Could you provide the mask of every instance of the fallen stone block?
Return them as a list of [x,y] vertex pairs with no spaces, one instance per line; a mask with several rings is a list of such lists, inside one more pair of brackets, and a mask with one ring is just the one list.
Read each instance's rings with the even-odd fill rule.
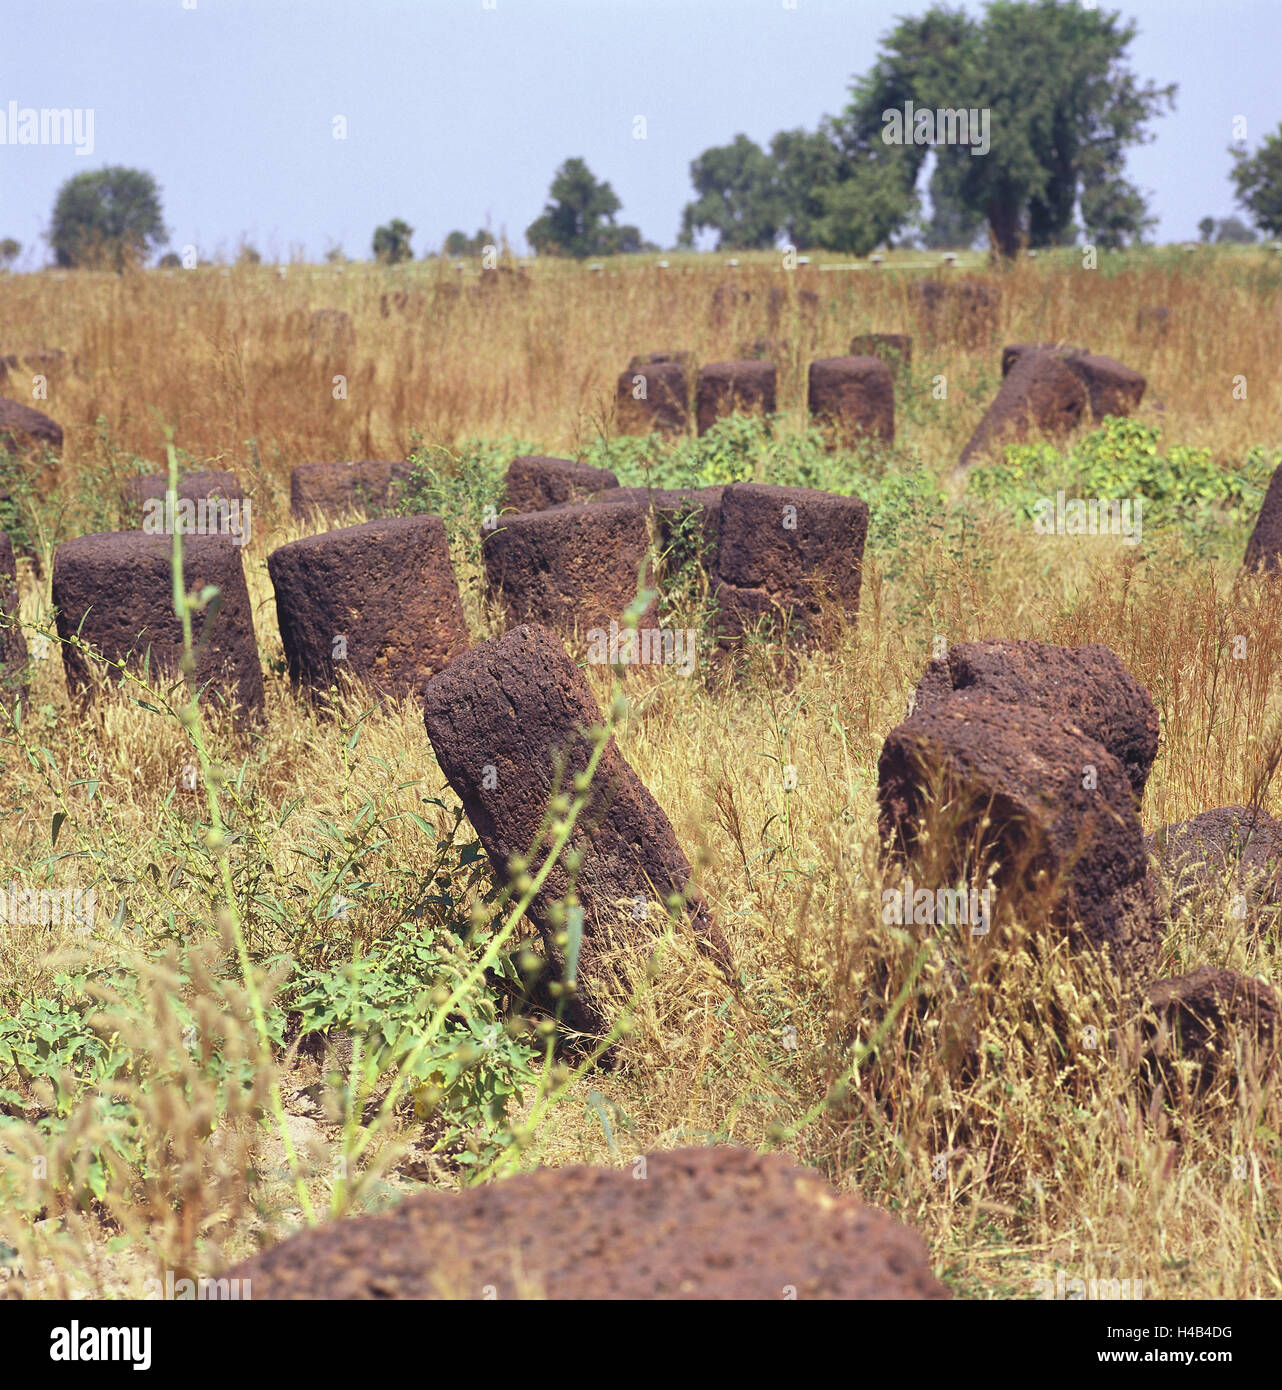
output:
[[1025,442],[1033,429],[1055,438],[1062,437],[1079,424],[1087,406],[1087,390],[1069,362],[1054,353],[1030,353],[1021,356],[1009,372],[960,457],[959,467],[965,467],[1010,442]]
[[1159,717],[1149,692],[1130,675],[1114,652],[1098,643],[1069,648],[1033,641],[980,641],[954,644],[945,657],[931,662],[913,698],[911,712],[929,708],[958,690],[975,690],[1074,723],[1083,733],[1102,744],[1122,763],[1139,802],[1158,750]]
[[1258,807],[1232,806],[1209,809],[1185,821],[1163,827],[1146,839],[1146,849],[1156,858],[1169,894],[1171,912],[1177,912],[1198,895],[1221,891],[1231,895],[1230,911],[1259,931],[1276,922],[1282,899],[1282,824]]
[[[1239,1079],[1237,1060],[1240,1052],[1248,1070],[1263,1081],[1275,1068],[1281,1031],[1279,1027],[1279,995],[1266,983],[1234,971],[1203,966],[1185,975],[1158,980],[1146,990],[1147,1011],[1142,1030],[1145,1045],[1144,1066],[1149,1078],[1162,1083],[1168,1095],[1202,1094],[1218,1081],[1226,1079],[1231,1090]],[[1192,1063],[1191,1076],[1180,1074],[1179,1060]]]
[[1244,564],[1248,571],[1274,572],[1282,567],[1282,466],[1272,475],[1255,524],[1246,549]]
[[[551,840],[545,822],[552,797],[563,791],[573,798],[575,777],[586,768],[594,747],[589,731],[605,723],[584,676],[550,630],[523,625],[460,656],[427,684],[424,719],[440,768],[458,796],[500,880],[506,882],[513,857],[528,861],[533,874],[542,863]],[[690,888],[690,868],[664,812],[610,739],[606,745],[569,844],[581,857],[572,883],[584,913],[578,984],[568,1017],[578,1027],[597,1032],[608,1028],[608,995],[617,947],[646,942],[667,919],[668,902],[675,897],[702,947],[723,970],[729,970],[729,952],[704,903]],[[531,907],[530,914],[561,980],[565,980],[564,915],[557,910],[571,891],[571,878],[562,859],[554,866]]]
[[[1066,929],[1074,946],[1102,957],[1126,980],[1150,976],[1160,945],[1159,925],[1132,785],[1120,761],[1073,723],[1048,717],[1043,709],[1013,704],[983,690],[962,690],[917,711],[888,735],[878,763],[881,834],[893,855],[911,864],[930,854],[941,886],[951,886],[967,871],[981,885],[993,871],[998,905],[1010,900],[1031,928],[1044,917],[1053,929]],[[946,813],[946,829],[933,823]]]

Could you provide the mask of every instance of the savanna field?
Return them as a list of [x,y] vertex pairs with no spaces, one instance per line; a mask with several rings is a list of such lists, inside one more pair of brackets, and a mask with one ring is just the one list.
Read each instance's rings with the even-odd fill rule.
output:
[[[15,372],[3,389],[64,427],[62,457],[0,454],[0,523],[19,552],[21,614],[33,660],[29,705],[0,713],[0,884],[95,891],[94,930],[7,924],[0,954],[0,1293],[8,1297],[141,1296],[163,1272],[212,1277],[306,1225],[384,1209],[408,1194],[581,1162],[624,1167],[646,1152],[716,1143],[784,1153],[920,1231],[936,1273],[960,1299],[1035,1299],[1056,1278],[1142,1281],[1144,1298],[1282,1297],[1282,1087],[1247,1059],[1207,1093],[1137,1085],[1131,1008],[1119,983],[1060,944],[1033,956],[1019,944],[1038,924],[1009,919],[981,938],[943,926],[944,950],[884,920],[876,793],[878,754],[939,645],[990,637],[1107,645],[1154,698],[1162,735],[1140,814],[1146,833],[1213,807],[1252,804],[1282,815],[1282,578],[1241,574],[1245,546],[1282,449],[1282,258],[1274,249],[1206,247],[1102,254],[1097,269],[1059,250],[1002,270],[941,268],[896,252],[878,269],[672,255],[670,266],[536,264],[520,271],[429,264],[0,276],[1,350],[63,349],[42,401]],[[749,479],[860,495],[871,510],[857,623],[838,622],[785,680],[764,646],[730,680],[704,640],[696,669],[583,667],[624,755],[667,814],[736,961],[730,984],[674,929],[624,964],[609,1063],[522,988],[539,940],[503,894],[434,757],[418,704],[388,704],[346,684],[323,713],[290,688],[265,557],[310,529],[290,515],[290,469],[320,460],[413,459],[402,507],[443,517],[473,642],[504,630],[482,582],[480,527],[519,454],[550,454],[613,469],[623,485],[701,486]],[[266,686],[266,718],[247,728],[153,670],[101,691],[84,713],[69,700],[49,605],[53,550],[65,539],[129,526],[121,494],[128,477],[167,469],[170,441],[179,469],[229,469],[252,501],[252,537],[242,552]],[[1003,343],[1081,344],[1144,373],[1148,390],[1132,418],[1082,426],[1066,441],[1029,440],[954,476],[957,458],[1000,384]],[[778,416],[726,419],[701,438],[619,435],[614,383],[634,353],[683,348],[699,363],[739,358],[763,337],[780,339]],[[806,366],[871,331],[913,334],[913,360],[895,382],[895,445],[829,452],[806,416]],[[1157,975],[1221,966],[1279,983],[1279,925],[1255,932],[1214,883],[1169,914]],[[948,323],[932,342],[915,316],[914,279],[977,274],[999,295],[999,329],[976,346]],[[1078,498],[1143,498],[1142,540],[1038,533],[1035,505],[1060,490]],[[659,565],[663,625],[707,633],[713,602],[700,568],[672,552]],[[349,313],[356,345],[320,351],[306,329],[319,308]],[[977,1067],[954,1065],[962,1017],[980,1031]]]

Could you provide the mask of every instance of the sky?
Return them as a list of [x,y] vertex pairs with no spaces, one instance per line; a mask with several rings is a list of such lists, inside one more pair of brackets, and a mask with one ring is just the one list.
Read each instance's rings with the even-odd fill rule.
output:
[[[414,228],[415,254],[438,248],[450,230],[490,227],[524,251],[524,229],[542,210],[554,171],[567,156],[580,155],[623,201],[619,218],[664,247],[675,243],[694,156],[743,132],[764,145],[777,130],[814,126],[845,106],[850,81],[874,63],[879,39],[901,16],[922,13],[924,0],[348,0],[0,0],[0,107],[67,107],[93,115],[93,151],[60,145],[0,144],[0,234],[24,243],[19,269],[35,269],[49,260],[43,237],[59,185],[73,174],[115,163],[149,170],[160,184],[172,248],[233,255],[243,237],[273,261],[299,251],[314,260],[338,244],[352,257],[368,258],[374,226],[400,216]],[[1123,0],[1114,6],[1139,26],[1129,63],[1142,80],[1179,83],[1176,110],[1153,123],[1154,142],[1131,151],[1127,175],[1149,196],[1158,241],[1194,240],[1199,219],[1237,212],[1228,178],[1234,118],[1244,117],[1250,147],[1282,121],[1282,0]]]

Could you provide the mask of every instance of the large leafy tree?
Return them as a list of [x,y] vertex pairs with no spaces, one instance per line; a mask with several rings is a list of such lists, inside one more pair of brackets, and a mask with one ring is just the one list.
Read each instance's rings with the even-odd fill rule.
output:
[[[918,110],[963,109],[989,113],[989,151],[981,155],[972,145],[940,144],[933,147],[950,200],[986,217],[994,250],[1009,257],[1023,244],[1046,247],[1072,238],[1074,209],[1079,206],[1086,233],[1107,245],[1140,238],[1150,223],[1141,194],[1121,175],[1127,147],[1147,140],[1146,123],[1174,101],[1175,88],[1142,84],[1123,63],[1136,30],[1117,14],[1085,9],[1075,0],[992,0],[981,19],[939,5],[918,18],[904,20],[883,39],[883,52],[871,72],[852,86],[852,100],[840,119],[850,151],[869,148],[886,128],[882,114],[912,101]],[[901,167],[913,187],[930,145],[891,146],[901,154]]]
[[689,246],[696,231],[710,229],[717,233],[719,249],[763,249],[775,244],[782,214],[775,164],[753,140],[739,133],[731,144],[708,149],[691,162],[690,173],[697,198],[683,209],[680,243]]
[[608,182],[597,180],[581,157],[568,158],[555,174],[543,213],[526,229],[526,237],[538,255],[563,255],[583,258],[641,248],[639,229],[629,225],[615,225],[615,217],[623,205]]
[[1231,178],[1236,190],[1236,200],[1249,214],[1257,226],[1267,235],[1282,236],[1282,123],[1276,131],[1266,136],[1258,150],[1250,156],[1243,145],[1235,146],[1230,149],[1234,162]]
[[157,185],[151,174],[119,165],[76,175],[63,184],[55,201],[48,238],[59,267],[109,268],[120,271],[145,259],[148,254],[163,245],[167,239]]
[[400,218],[394,218],[387,224],[377,227],[373,235],[372,248],[375,259],[382,264],[399,264],[412,259],[411,239],[415,230]]

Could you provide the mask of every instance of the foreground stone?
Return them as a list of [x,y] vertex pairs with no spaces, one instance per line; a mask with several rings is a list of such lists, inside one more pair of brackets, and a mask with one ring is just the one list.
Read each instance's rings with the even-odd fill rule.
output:
[[510,463],[505,476],[504,508],[520,514],[540,511],[553,507],[589,500],[606,489],[619,488],[617,476],[611,471],[571,460],[542,456],[519,456]]
[[1189,1090],[1200,1094],[1220,1080],[1227,1079],[1231,1088],[1238,1079],[1237,1056],[1243,1052],[1246,1070],[1262,1080],[1275,1068],[1282,1030],[1279,1026],[1280,1008],[1278,994],[1266,983],[1231,970],[1203,966],[1185,975],[1156,981],[1146,990],[1146,1001],[1155,1021],[1144,1020],[1145,1063],[1150,1075],[1162,1081],[1168,1094],[1179,1094],[1186,1088],[1176,1063],[1179,1059],[1194,1063]]
[[1282,824],[1260,808],[1230,806],[1207,810],[1188,820],[1161,828],[1146,840],[1146,848],[1156,857],[1169,890],[1171,911],[1177,912],[1200,893],[1226,890],[1239,901],[1232,905],[1257,931],[1277,918],[1275,909],[1282,901]]
[[427,681],[468,646],[469,637],[451,561],[444,523],[438,516],[419,515],[373,521],[296,540],[273,551],[266,560],[275,592],[277,615],[290,677],[295,686],[326,692],[344,670],[392,698],[423,694]]
[[1084,354],[1088,350],[1077,346],[1047,342],[1009,344],[1003,347],[1001,361],[1002,376],[1006,377],[1014,366],[1026,355],[1041,352],[1048,352],[1067,359]]
[[[62,543],[54,553],[52,593],[69,692],[75,697],[89,694],[90,685],[89,661],[67,641],[75,635],[108,660],[124,660],[131,669],[140,669],[149,651],[153,685],[171,684],[179,678],[178,662],[182,654],[182,627],[174,611],[171,569],[173,538],[137,532],[92,534]],[[218,536],[186,536],[183,542],[183,583],[188,594],[213,584],[221,590],[223,601],[197,659],[195,679],[250,712],[262,708],[264,696],[262,676],[239,547]],[[199,640],[204,629],[205,613],[193,617],[193,639]]]
[[645,506],[634,500],[559,507],[534,513],[501,516],[496,527],[483,532],[483,560],[489,592],[501,601],[511,623],[538,622],[566,633],[608,627],[611,621],[618,622],[637,596],[640,565],[649,563],[650,539]]
[[763,618],[785,622],[804,634],[819,619],[825,601],[833,601],[851,618],[857,615],[869,508],[862,499],[809,489],[737,482],[725,488],[721,500],[718,564],[722,641],[733,641]]
[[409,478],[413,467],[407,462],[367,460],[351,462],[320,462],[297,465],[291,472],[291,513],[296,519],[313,521],[329,519],[353,511],[382,511],[392,506],[397,485]]
[[1101,421],[1107,416],[1129,417],[1139,405],[1145,392],[1147,383],[1143,375],[1113,358],[1099,354],[1081,353],[1067,359],[1069,365],[1086,387],[1090,414],[1095,421]]
[[699,370],[697,390],[697,433],[702,436],[720,419],[734,414],[771,416],[776,410],[776,367],[770,360],[709,363]]
[[649,366],[671,363],[678,363],[688,370],[693,368],[695,354],[686,350],[661,350],[648,353],[636,354],[629,360],[628,371],[635,373]]
[[1078,425],[1087,406],[1088,392],[1069,362],[1052,352],[1030,352],[1018,357],[960,457],[959,466],[965,467],[1008,443],[1025,441],[1033,429],[1054,438],[1060,438]]
[[1282,466],[1274,471],[1246,549],[1244,564],[1248,571],[1274,572],[1282,567]]
[[689,382],[686,366],[678,361],[668,361],[626,370],[618,379],[616,390],[616,422],[619,433],[629,435],[644,435],[653,432],[673,434],[686,432],[689,425]]
[[835,443],[849,445],[864,437],[872,437],[891,445],[894,440],[894,384],[890,368],[877,357],[850,356],[815,360],[809,368],[808,404],[811,415],[820,427],[831,432]]
[[938,884],[919,878],[924,887],[951,887],[965,870],[965,860],[979,846],[978,882],[983,884],[988,865],[994,866],[997,908],[1008,899],[1032,926],[1045,918],[1053,928],[1065,928],[1075,946],[1102,955],[1122,976],[1141,979],[1151,974],[1161,940],[1132,784],[1119,760],[1074,724],[1048,717],[1043,709],[1013,704],[983,690],[962,690],[927,704],[889,734],[879,758],[879,797],[881,834],[895,855],[914,865],[929,855]]
[[545,1298],[553,1300],[945,1299],[950,1293],[933,1275],[924,1244],[915,1232],[853,1196],[836,1194],[815,1172],[796,1168],[790,1158],[725,1147],[650,1153],[622,1168],[586,1167],[545,1168],[455,1193],[429,1192],[414,1196],[386,1215],[352,1218],[298,1234],[228,1272],[247,1281],[255,1299],[338,1299]]
[[45,446],[52,450],[61,451],[63,444],[63,432],[60,426],[46,415],[19,402],[0,396],[0,442],[11,455],[23,449]]
[[867,356],[877,357],[886,363],[895,377],[910,366],[912,359],[912,338],[909,334],[871,333],[852,337],[849,349],[850,355],[858,357]]
[[912,711],[924,710],[947,698],[955,690],[974,690],[1075,724],[1083,733],[1102,744],[1123,765],[1139,803],[1159,745],[1159,720],[1151,695],[1129,673],[1114,652],[1098,643],[1069,648],[1033,641],[980,641],[955,644],[945,657],[931,662],[912,699]]
[[[594,747],[588,731],[605,723],[586,680],[551,631],[523,625],[464,654],[427,684],[424,721],[441,769],[459,798],[500,880],[507,881],[512,857],[527,858],[533,875],[545,858],[550,836],[541,828],[554,794],[574,795],[573,778],[585,769]],[[664,812],[610,739],[606,746],[569,844],[582,858],[573,884],[585,914],[577,989],[568,1014],[575,1026],[596,1032],[608,1028],[608,990],[617,949],[644,944],[667,922],[666,902],[673,894],[688,901],[688,920],[700,945],[722,969],[729,969],[729,952],[704,903],[690,891],[690,868]],[[558,860],[529,911],[558,975],[564,979],[565,961],[557,909],[572,887],[564,862]]]
[[0,531],[0,699],[10,708],[16,693],[25,702],[28,692],[28,652],[24,634],[20,626],[9,626],[10,620],[16,624],[19,614],[19,595],[15,554],[9,536]]

